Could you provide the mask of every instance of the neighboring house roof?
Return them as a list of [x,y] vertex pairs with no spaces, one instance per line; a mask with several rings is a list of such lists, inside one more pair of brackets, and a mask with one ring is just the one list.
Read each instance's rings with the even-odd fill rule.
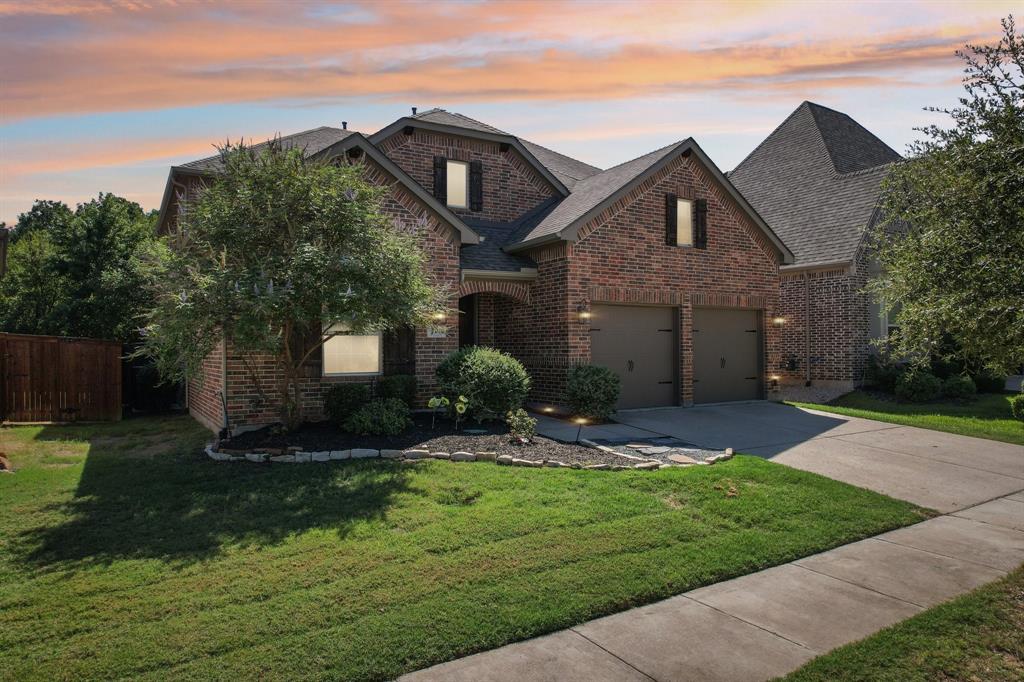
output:
[[846,114],[805,101],[729,174],[729,178],[796,255],[796,266],[854,261],[865,232],[875,218],[882,182],[892,164],[903,157]]
[[637,158],[583,179],[576,183],[572,193],[535,225],[515,235],[515,241],[509,243],[506,249],[515,252],[537,245],[558,240],[574,240],[580,228],[645,178],[662,168],[680,155],[693,154],[717,182],[764,233],[776,248],[785,264],[793,261],[792,253],[691,137],[661,148]]

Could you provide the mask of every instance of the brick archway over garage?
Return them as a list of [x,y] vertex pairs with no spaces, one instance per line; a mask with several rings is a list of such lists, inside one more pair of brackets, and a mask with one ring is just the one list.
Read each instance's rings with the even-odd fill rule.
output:
[[489,292],[506,296],[523,303],[530,303],[530,286],[524,282],[495,279],[497,280],[469,280],[461,283],[459,289],[459,298],[473,294]]

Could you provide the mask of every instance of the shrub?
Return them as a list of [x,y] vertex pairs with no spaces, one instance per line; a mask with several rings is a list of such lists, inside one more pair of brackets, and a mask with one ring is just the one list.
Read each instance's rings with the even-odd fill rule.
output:
[[478,421],[496,418],[521,406],[529,391],[531,379],[520,362],[509,355],[492,348],[477,346],[470,346],[451,353],[438,366],[436,373],[442,393],[453,399],[464,395],[468,401],[470,412]]
[[1019,395],[1015,396],[1010,399],[1011,411],[1012,415],[1017,419],[1024,422],[1024,392]]
[[956,400],[965,400],[971,398],[978,392],[974,382],[969,376],[959,375],[952,375],[943,382],[942,393],[945,397]]
[[324,395],[324,411],[329,420],[340,427],[348,417],[370,400],[370,385],[344,383],[331,386]]
[[942,389],[942,381],[926,370],[907,370],[900,377],[896,383],[895,392],[899,398],[912,402],[923,402],[935,399],[940,396]]
[[977,388],[977,391],[981,393],[1001,393],[1005,390],[1006,384],[1006,377],[988,370],[982,370],[982,371],[972,374],[972,378]]
[[342,427],[346,430],[359,435],[383,435],[394,436],[399,434],[412,424],[409,407],[401,400],[396,398],[372,400],[353,412],[345,421]]
[[866,374],[867,382],[878,390],[889,393],[893,393],[899,379],[906,370],[887,356],[871,354],[868,359]]
[[521,408],[508,412],[506,416],[506,423],[509,429],[509,432],[513,439],[523,441],[528,441],[532,439],[536,432],[536,428],[537,420],[529,416],[524,409]]
[[402,400],[405,404],[411,408],[414,406],[416,397],[417,383],[416,377],[412,375],[399,374],[380,377],[377,382],[376,387],[376,396],[383,399],[392,398],[396,398]]
[[609,368],[592,365],[581,365],[572,369],[569,373],[566,390],[567,401],[576,414],[594,419],[604,419],[613,413],[620,394],[620,381],[618,376]]

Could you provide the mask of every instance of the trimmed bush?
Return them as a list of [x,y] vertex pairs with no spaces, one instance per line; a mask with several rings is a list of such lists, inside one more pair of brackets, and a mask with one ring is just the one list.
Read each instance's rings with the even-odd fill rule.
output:
[[865,378],[870,386],[887,393],[893,393],[899,379],[906,370],[888,357],[872,354],[868,359]]
[[324,410],[327,417],[332,423],[341,426],[348,417],[370,400],[371,393],[369,384],[343,383],[331,386],[324,394]]
[[479,421],[503,417],[508,412],[520,407],[528,394],[530,386],[530,377],[520,362],[507,354],[492,348],[479,346],[470,346],[451,353],[438,366],[436,373],[442,393],[454,401],[460,394],[468,399],[470,414]]
[[1017,419],[1024,422],[1024,392],[1019,395],[1015,396],[1010,399],[1011,413]]
[[941,395],[943,386],[941,380],[929,372],[922,370],[909,370],[904,372],[896,382],[895,393],[901,399],[912,402],[924,402],[936,399]]
[[984,370],[971,375],[973,380],[979,393],[1001,393],[1005,391],[1006,383],[1006,377],[1000,374],[997,374],[987,370]]
[[977,389],[974,382],[970,377],[962,375],[952,375],[943,382],[942,393],[945,397],[955,400],[965,400],[971,398],[976,395]]
[[509,429],[509,434],[514,439],[528,441],[532,439],[536,432],[536,428],[537,420],[529,416],[524,409],[520,408],[506,413],[506,423]]
[[395,436],[401,433],[412,424],[409,407],[399,398],[388,398],[372,400],[355,411],[344,421],[343,428],[348,431],[360,435],[380,435]]
[[410,408],[414,407],[416,397],[417,385],[416,377],[412,375],[398,374],[400,375],[393,375],[383,376],[378,379],[376,386],[376,397],[384,399],[391,398],[396,398],[401,400]]
[[620,394],[620,381],[618,376],[609,368],[593,365],[579,365],[569,372],[566,389],[566,398],[571,408],[576,414],[594,419],[605,419],[613,413]]

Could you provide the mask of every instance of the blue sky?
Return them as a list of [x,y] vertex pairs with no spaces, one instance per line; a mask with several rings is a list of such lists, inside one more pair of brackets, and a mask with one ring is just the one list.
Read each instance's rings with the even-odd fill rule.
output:
[[900,152],[915,136],[913,127],[940,120],[922,108],[955,104],[961,68],[953,53],[966,42],[995,41],[1011,3],[642,2],[218,3],[60,1],[21,3],[0,1],[0,221],[11,223],[38,198],[80,202],[106,190],[134,199],[148,209],[157,206],[170,165],[207,155],[224,138],[259,138],[348,121],[352,129],[372,132],[416,107],[455,110],[599,166],[611,166],[677,139],[693,136],[725,171],[731,168],[805,98],[850,114]]

